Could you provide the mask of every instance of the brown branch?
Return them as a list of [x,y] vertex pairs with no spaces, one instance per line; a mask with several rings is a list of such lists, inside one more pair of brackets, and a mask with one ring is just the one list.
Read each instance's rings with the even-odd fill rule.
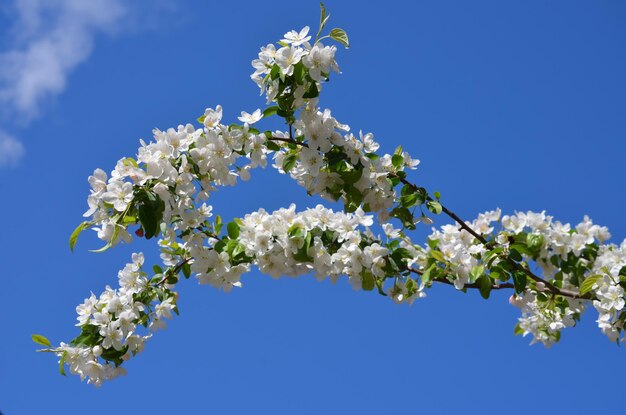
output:
[[[590,299],[590,297],[582,296],[578,293],[572,291],[559,288],[547,281],[536,275],[522,265],[508,257],[503,258],[518,271],[522,272],[527,276],[536,282],[544,284],[548,291],[556,294],[578,299]],[[491,248],[492,244],[474,230],[464,221],[457,215],[444,206],[442,204],[442,211],[457,223],[461,228],[469,233],[487,248]],[[399,179],[402,183],[411,187],[416,190],[420,189],[416,185],[403,178],[392,173],[393,176]],[[427,201],[434,201],[431,197],[427,195]]]
[[[533,273],[528,269],[507,256],[503,259],[513,266],[515,270],[523,272],[529,278],[533,280],[537,283],[542,283],[549,292],[571,298],[578,299],[584,299],[589,300],[593,298],[588,295],[581,296],[578,292],[562,289],[557,287],[548,281],[541,278]],[[475,231],[463,220],[457,215],[446,207],[442,205],[442,212],[452,219],[464,230],[470,234],[488,249],[493,248],[493,243],[484,238],[483,236]],[[297,141],[292,138],[285,138],[272,136],[269,140],[284,142],[297,145],[304,147],[308,147],[307,143]],[[420,188],[404,178],[399,176],[394,173],[389,173],[389,176],[399,179],[401,183],[411,187],[416,190]],[[508,283],[504,283],[497,286],[504,288],[514,288],[512,284]],[[474,284],[466,284],[465,287],[472,288],[477,288],[477,286],[471,286]],[[427,201],[434,201],[431,197],[427,195]],[[433,280],[436,281],[450,283],[446,280]]]
[[178,264],[176,266],[171,272],[168,269],[164,274],[164,275],[163,279],[156,284],[156,286],[162,285],[163,283],[167,281],[168,278],[175,275],[179,273],[184,265],[188,263],[191,259],[192,258],[186,258]]
[[[559,295],[566,297],[577,299],[589,299],[575,292],[567,290],[559,289]],[[511,289],[515,288],[514,284],[510,283],[502,283],[498,284],[491,284],[491,290]],[[432,281],[441,283],[449,285],[454,285],[454,283],[444,278],[439,277],[431,280]],[[470,283],[463,286],[464,289],[480,289],[479,285],[475,283]],[[419,275],[423,275],[423,271],[413,268],[407,268],[407,270],[411,272]]]

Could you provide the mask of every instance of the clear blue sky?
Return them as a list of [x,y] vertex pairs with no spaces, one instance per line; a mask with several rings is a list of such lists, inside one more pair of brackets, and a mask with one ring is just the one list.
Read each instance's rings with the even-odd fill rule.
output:
[[[0,302],[0,410],[5,414],[169,414],[176,413],[253,414],[416,413],[466,414],[623,412],[623,377],[626,370],[626,350],[610,343],[595,326],[596,312],[590,308],[578,327],[564,331],[561,343],[548,350],[512,334],[519,310],[508,305],[508,293],[494,293],[490,301],[437,286],[411,307],[397,306],[374,293],[354,292],[346,281],[334,285],[309,278],[273,280],[254,272],[244,276],[244,288],[227,295],[189,280],[180,284],[180,315],[150,341],[144,353],[129,364],[127,376],[96,389],[74,377],[62,378],[51,355],[36,354],[30,333],[44,333],[55,343],[75,337],[75,306],[92,291],[99,293],[135,251],[144,250],[150,264],[158,259],[155,245],[137,243],[97,255],[86,251],[99,246],[94,235],[83,236],[72,255],[66,240],[86,209],[87,177],[98,166],[110,171],[120,157],[134,154],[140,138],[150,139],[152,130],[194,121],[208,106],[223,105],[227,122],[264,104],[249,76],[259,47],[279,39],[287,30],[318,25],[318,2],[206,2],[202,1],[112,2],[97,15],[55,26],[58,9],[40,11],[33,0],[21,2],[22,14],[3,4],[0,19],[0,101],[0,140],[13,155],[0,157],[1,277]],[[399,144],[423,162],[410,178],[432,190],[440,190],[446,205],[468,220],[485,209],[544,210],[564,222],[578,222],[586,214],[611,230],[614,242],[626,239],[626,169],[626,3],[619,1],[447,1],[377,2],[327,1],[332,25],[345,28],[353,46],[337,54],[342,73],[325,87],[321,103],[356,131],[372,132],[388,153]],[[214,194],[214,209],[227,217],[263,208],[270,210],[296,202],[300,208],[317,203],[287,178],[270,169],[253,173],[253,181]],[[60,65],[42,63],[25,70],[8,65],[6,56],[52,36],[61,36],[71,27],[78,35],[68,35]],[[17,91],[11,81],[30,74],[38,80]]]

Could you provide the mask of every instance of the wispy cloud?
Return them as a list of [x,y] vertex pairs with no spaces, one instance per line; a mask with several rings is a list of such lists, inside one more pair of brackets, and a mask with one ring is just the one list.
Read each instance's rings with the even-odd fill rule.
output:
[[[11,39],[10,47],[0,52],[0,105],[5,119],[18,119],[24,122],[30,121],[38,116],[45,101],[61,93],[66,87],[68,76],[79,64],[87,59],[93,50],[95,36],[99,33],[110,33],[116,31],[129,11],[123,0],[15,0],[7,8],[13,27],[2,29],[6,33],[0,33],[3,37]],[[0,166],[15,165],[24,153],[24,146],[16,139],[0,129]]]
[[0,102],[17,115],[29,119],[38,115],[41,105],[46,99],[62,92],[66,86],[68,74],[78,65],[87,59],[93,48],[96,33],[113,31],[126,14],[126,9],[121,0],[15,0],[14,7],[15,21],[12,35],[15,40],[15,47],[0,54]]
[[13,167],[19,163],[25,152],[23,144],[8,134],[0,131],[0,167]]

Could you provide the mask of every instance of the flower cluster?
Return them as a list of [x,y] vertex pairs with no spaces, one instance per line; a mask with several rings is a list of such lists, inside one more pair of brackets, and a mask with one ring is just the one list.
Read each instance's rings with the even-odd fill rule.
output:
[[[312,47],[308,41],[312,38],[308,36],[309,29],[308,25],[299,32],[293,31],[287,32],[281,42],[283,46],[277,49],[273,43],[261,48],[257,58],[251,63],[256,70],[250,77],[260,88],[261,94],[266,93],[267,103],[280,100],[288,100],[294,109],[303,106],[308,95],[313,95],[319,93],[321,82],[328,79],[331,70],[338,72],[339,68],[335,60],[336,46],[325,46],[320,42],[316,42]],[[285,77],[293,77],[293,82],[285,82]]]
[[[483,213],[473,222],[465,225],[484,239],[485,244],[466,230],[454,225],[446,225],[430,234],[428,254],[441,258],[445,277],[459,290],[482,280],[497,287],[511,278],[517,285],[516,294],[511,297],[511,304],[521,308],[522,312],[517,331],[524,335],[531,334],[536,341],[549,345],[559,340],[561,329],[573,326],[585,309],[585,300],[594,299],[593,304],[600,314],[598,323],[603,332],[613,341],[619,340],[625,315],[620,312],[624,306],[624,292],[622,284],[626,281],[626,257],[623,243],[621,248],[613,244],[603,244],[610,236],[608,229],[594,224],[587,216],[576,227],[556,221],[544,212],[521,212],[500,217],[500,210]],[[527,278],[535,276],[530,271],[531,265],[541,271],[541,280],[537,277],[527,283]],[[422,260],[424,268],[427,262]]]
[[[510,302],[522,311],[516,331],[548,346],[559,340],[562,328],[573,326],[590,302],[599,313],[598,326],[613,341],[621,340],[625,317],[626,268],[626,241],[619,246],[604,243],[610,236],[607,229],[585,219],[575,227],[555,221],[547,214],[530,212],[501,216],[500,209],[480,214],[473,222],[464,222],[441,204],[439,192],[430,193],[408,181],[406,172],[420,163],[399,147],[391,154],[378,154],[379,146],[371,134],[355,134],[318,105],[319,93],[333,71],[338,71],[335,46],[324,46],[320,41],[328,37],[348,47],[347,35],[340,29],[333,29],[328,36],[320,37],[326,21],[324,8],[321,27],[312,45],[308,27],[286,33],[278,45],[261,47],[252,78],[266,95],[269,108],[240,113],[239,124],[222,125],[223,107],[208,108],[200,118],[201,128],[188,124],[165,130],[154,130],[154,141],[142,142],[136,156],[120,159],[110,175],[97,168],[90,178],[87,218],[69,238],[72,249],[81,231],[91,227],[106,244],[99,252],[136,237],[157,238],[164,268],[155,264],[151,278],[143,269],[143,254],[136,254],[118,275],[119,289],[106,288],[100,296],[92,295],[77,307],[80,335],[68,344],[52,347],[42,335],[33,337],[60,358],[60,365],[96,385],[125,373],[120,364],[141,351],[151,332],[165,327],[165,320],[177,311],[175,286],[183,276],[228,292],[242,285],[241,276],[253,267],[274,278],[312,274],[319,280],[329,279],[334,282],[344,275],[355,289],[378,292],[398,303],[411,303],[435,283],[451,284],[459,290],[477,289],[485,299],[493,290],[514,289]],[[335,212],[320,205],[297,213],[294,205],[269,213],[262,209],[224,224],[207,200],[221,186],[234,186],[240,178],[248,181],[252,168],[266,167],[269,157],[278,171],[289,175],[309,193],[342,203],[345,212]],[[407,234],[419,223],[433,223],[427,213],[447,215],[456,222],[432,231],[425,246],[414,244]],[[288,131],[260,131],[256,127],[264,118],[276,115],[287,123]],[[380,225],[385,237],[376,236],[372,228]]]
[[125,370],[118,365],[139,353],[144,349],[145,342],[150,338],[152,334],[142,334],[140,328],[147,328],[152,332],[165,327],[164,320],[172,317],[171,312],[176,310],[176,293],[158,283],[150,283],[142,269],[144,258],[143,254],[133,254],[131,263],[127,264],[118,274],[119,288],[113,289],[107,286],[104,292],[97,297],[93,294],[76,308],[78,324],[82,333],[69,344],[63,343],[53,351],[60,357],[62,369],[64,364],[68,365],[71,373],[76,374],[97,386],[101,385],[104,380],[109,380],[124,374]]

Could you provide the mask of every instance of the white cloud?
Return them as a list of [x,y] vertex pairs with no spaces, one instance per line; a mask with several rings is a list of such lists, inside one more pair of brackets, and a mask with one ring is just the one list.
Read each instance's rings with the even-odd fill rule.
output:
[[[0,82],[0,117],[9,122],[23,124],[33,120],[40,115],[42,104],[61,93],[66,87],[69,75],[77,66],[88,58],[94,47],[95,38],[99,33],[134,32],[155,26],[163,13],[170,16],[178,10],[173,0],[13,0],[1,0],[0,11],[8,13],[11,27],[0,27]],[[16,139],[0,129],[0,167],[17,164],[24,153],[24,146]]]
[[0,131],[0,167],[12,167],[18,164],[25,152],[23,144],[8,134],[4,132]]
[[14,22],[12,33],[14,40],[14,47],[0,54],[0,102],[11,112],[25,119],[31,119],[37,116],[43,101],[64,91],[69,73],[79,64],[88,58],[93,48],[95,34],[115,31],[128,11],[121,0],[14,0],[13,10]]

